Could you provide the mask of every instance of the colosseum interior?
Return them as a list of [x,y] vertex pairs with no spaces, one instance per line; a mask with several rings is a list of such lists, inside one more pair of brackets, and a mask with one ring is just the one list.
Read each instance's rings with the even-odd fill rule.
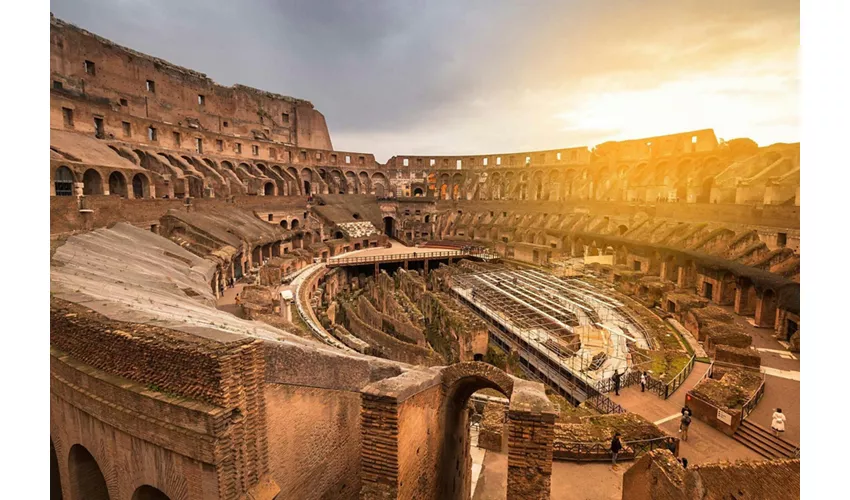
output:
[[[201,73],[122,46],[50,16],[50,394],[51,498],[68,500],[577,498],[575,491],[612,488],[625,499],[799,498],[800,206],[800,143],[761,145],[745,137],[721,142],[711,129],[545,151],[484,152],[466,156],[395,155],[382,165],[368,152],[335,150],[323,114],[311,102],[240,85],[222,86]],[[770,434],[770,416],[780,399],[790,419],[783,438]],[[610,473],[610,440],[615,431],[622,436],[621,470]],[[678,431],[682,405],[694,415],[690,441]]]

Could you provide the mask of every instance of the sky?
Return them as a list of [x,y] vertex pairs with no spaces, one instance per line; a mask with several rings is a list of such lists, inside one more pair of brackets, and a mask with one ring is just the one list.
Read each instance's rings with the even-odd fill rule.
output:
[[799,141],[799,0],[561,0],[515,1],[501,0],[240,0],[52,0],[51,11],[60,18],[125,46],[204,73],[222,85],[242,84],[311,101],[326,118],[335,149],[374,153],[381,162],[394,155],[467,155],[564,148],[710,128],[722,139],[749,137],[761,145]]

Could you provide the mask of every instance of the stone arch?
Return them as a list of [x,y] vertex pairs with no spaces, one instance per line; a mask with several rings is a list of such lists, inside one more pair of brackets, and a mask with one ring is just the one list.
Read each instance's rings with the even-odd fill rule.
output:
[[343,173],[339,170],[331,170],[330,177],[330,184],[332,188],[332,194],[348,194],[346,179]]
[[625,234],[628,230],[628,228],[626,225],[622,224],[618,226],[618,232],[617,234],[621,236]]
[[483,389],[494,389],[510,400],[513,393],[514,381],[509,375],[495,367],[486,363],[473,361],[457,363],[442,370],[442,388],[444,395],[443,412],[445,419],[442,453],[438,462],[438,482],[439,490],[437,498],[454,499],[469,498],[470,469],[468,412],[466,410],[470,397],[477,391]]
[[345,188],[346,194],[360,194],[360,187],[358,177],[353,171],[345,171],[346,190]]
[[424,196],[424,192],[422,188],[420,187],[416,187],[413,191],[413,196],[416,197],[420,197]]
[[133,196],[136,199],[150,198],[150,183],[148,177],[140,173],[134,175],[132,180]]
[[490,200],[497,200],[501,198],[503,189],[502,188],[502,176],[497,172],[493,173],[489,180],[490,188]]
[[134,491],[131,500],[170,500],[170,497],[160,490],[152,486],[146,484],[141,486]]
[[313,181],[313,174],[312,170],[308,168],[301,169],[300,179],[302,180],[303,192],[304,195],[309,196],[313,194],[313,189],[312,185]]
[[547,174],[544,180],[543,192],[544,200],[559,201],[560,185],[561,184],[560,173],[558,170],[550,170]]
[[264,185],[264,195],[267,196],[274,196],[276,191],[275,186],[273,182],[266,182]]
[[70,448],[68,464],[70,486],[72,499],[99,500],[109,500],[109,493],[104,476],[96,460],[86,448],[78,443]]
[[369,176],[367,172],[361,171],[358,176],[359,184],[359,192],[363,194],[369,194],[371,191],[371,184]]
[[109,191],[111,195],[118,195],[124,197],[128,197],[127,182],[126,178],[123,173],[117,171],[113,171],[109,177]]
[[531,199],[536,200],[542,200],[543,198],[544,187],[543,182],[543,175],[542,171],[537,171],[532,174],[531,181]]
[[289,229],[288,222],[286,219],[284,219],[280,221],[280,226],[284,229]]
[[299,227],[300,223],[298,219],[294,219],[291,221],[290,228],[293,229],[293,230]]
[[83,179],[83,195],[103,195],[103,182],[101,174],[96,169],[89,169],[84,172]]
[[72,196],[74,193],[74,185],[75,177],[73,172],[68,166],[61,166],[54,172],[54,194],[57,196]]
[[384,233],[389,237],[395,237],[395,220],[392,216],[387,216],[383,218],[384,226]]
[[389,188],[389,183],[385,175],[381,172],[377,172],[372,175],[371,181],[375,196],[382,197],[386,195]]
[[50,448],[50,500],[62,500],[62,493],[60,471],[55,446],[51,437]]

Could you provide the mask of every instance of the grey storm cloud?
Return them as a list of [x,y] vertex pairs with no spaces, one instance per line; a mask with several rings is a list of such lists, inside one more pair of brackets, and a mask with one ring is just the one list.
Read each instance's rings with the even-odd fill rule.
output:
[[[489,0],[467,1],[445,0],[414,1],[390,0],[245,0],[236,2],[215,0],[63,0],[50,3],[54,15],[128,47],[204,73],[223,85],[239,83],[312,101],[326,117],[336,147],[338,137],[368,138],[409,133],[411,152],[427,147],[458,149],[434,133],[428,143],[417,142],[416,135],[425,129],[435,130],[446,120],[467,131],[483,102],[489,108],[504,106],[502,134],[492,146],[480,141],[473,146],[503,150],[518,149],[521,143],[512,144],[510,131],[514,102],[523,92],[552,91],[565,92],[597,76],[623,74],[631,85],[652,85],[659,71],[686,71],[690,66],[710,64],[699,55],[719,43],[716,59],[742,48],[733,33],[761,19],[798,17],[798,1],[774,0],[701,2],[692,0],[524,1]],[[644,45],[682,47],[682,55],[642,57]],[[350,148],[380,152],[380,144],[345,144]],[[488,135],[471,130],[472,137]]]

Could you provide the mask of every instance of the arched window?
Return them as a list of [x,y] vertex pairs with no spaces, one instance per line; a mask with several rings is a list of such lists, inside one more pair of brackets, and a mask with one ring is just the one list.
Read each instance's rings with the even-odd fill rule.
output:
[[296,229],[298,226],[299,228],[299,222],[297,219],[293,219],[290,226],[291,228],[292,229]]
[[56,170],[54,179],[55,195],[58,196],[73,196],[73,173],[67,166],[61,166]]
[[100,468],[94,458],[84,446],[77,444],[70,449],[68,466],[69,470],[69,476],[72,493],[72,498],[78,499],[95,500],[109,500],[109,495],[106,483]]
[[148,485],[141,485],[133,494],[131,500],[171,500],[168,496],[160,490],[152,486]]
[[100,174],[97,170],[89,169],[84,173],[83,180],[84,185],[83,194],[86,195],[99,195],[103,194],[103,182]]
[[126,178],[119,172],[115,171],[110,174],[109,179],[109,190],[111,195],[119,195],[123,197],[127,197],[128,192],[127,191]]
[[140,173],[134,176],[132,180],[133,194],[135,199],[140,199],[149,197],[149,182],[146,176]]
[[51,438],[50,447],[50,500],[62,500],[62,493],[60,475],[58,461],[54,445]]
[[280,225],[282,228],[287,229],[288,229],[288,222],[285,218],[284,220],[281,220]]
[[264,189],[264,195],[269,196],[273,196],[274,194],[274,184],[270,182],[269,182],[265,184]]

